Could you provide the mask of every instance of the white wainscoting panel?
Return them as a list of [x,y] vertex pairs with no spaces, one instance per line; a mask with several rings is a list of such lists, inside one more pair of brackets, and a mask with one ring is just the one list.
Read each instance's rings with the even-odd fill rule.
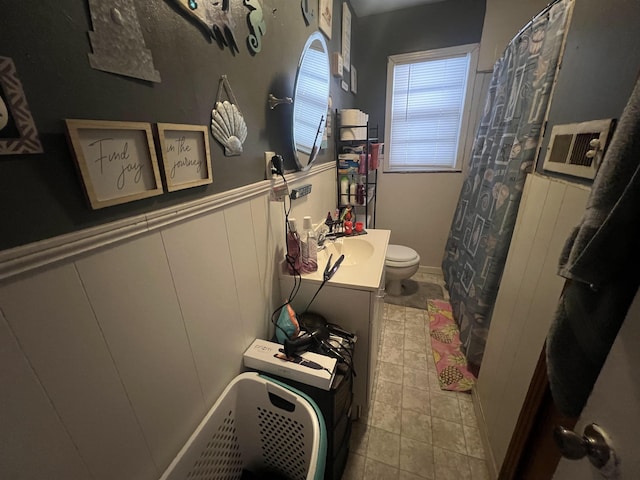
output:
[[[509,364],[508,375],[502,375],[495,379],[492,389],[492,395],[485,409],[491,412],[489,420],[495,433],[494,452],[498,461],[504,458],[524,397],[519,402],[508,403],[505,398],[513,396],[514,390],[520,393],[523,386],[528,389],[528,382],[514,382],[513,376],[518,371],[536,365],[551,318],[540,317],[539,305],[531,305],[535,300],[535,288],[541,277],[541,273],[563,200],[566,185],[558,182],[544,182],[543,189],[547,194],[537,205],[539,212],[536,216],[536,223],[525,213],[522,218],[537,227],[530,239],[531,243],[529,250],[524,256],[526,261],[516,290],[512,296],[509,291],[509,297],[514,300],[509,314],[511,319],[508,323],[502,344],[501,361],[503,373],[505,366]],[[563,281],[552,271],[545,281],[553,283],[561,288]],[[558,300],[557,292],[547,303],[552,304]],[[538,317],[535,325],[531,328],[531,317]],[[531,362],[531,349],[535,358]],[[530,334],[526,337],[522,334],[526,331]],[[555,262],[559,256],[555,255]]]
[[247,348],[255,338],[264,338],[268,319],[264,318],[262,286],[260,282],[260,275],[257,265],[256,241],[252,221],[251,204],[249,200],[225,209],[224,213],[238,299],[240,306],[237,319],[241,322],[244,337],[244,347]]
[[237,298],[232,265],[223,211],[215,213],[167,228],[162,234],[169,263],[194,357],[207,408],[213,405],[228,383],[241,371],[244,340],[239,319],[239,303]]
[[[504,413],[501,400],[505,387],[510,381],[507,375],[500,375],[499,372],[509,370],[504,362],[512,363],[517,360],[520,332],[524,324],[525,315],[531,300],[548,243],[548,237],[553,228],[558,209],[545,209],[544,204],[550,205],[550,196],[557,206],[561,204],[562,192],[552,188],[553,184],[547,181],[538,181],[532,177],[530,190],[527,199],[518,215],[518,236],[514,235],[508,257],[509,268],[505,264],[505,273],[499,290],[500,301],[496,301],[495,312],[492,318],[491,329],[496,319],[496,331],[490,330],[491,340],[501,339],[501,343],[491,342],[488,348],[500,348],[500,358],[492,357],[500,363],[494,367],[489,363],[488,372],[493,371],[496,377],[491,384],[490,399],[484,409],[488,422],[495,427]],[[507,317],[512,321],[504,321]]]
[[195,365],[160,234],[156,233],[137,238],[79,260],[76,263],[88,296],[142,428],[157,466],[163,471],[193,431],[204,415],[204,399],[197,376]]
[[266,334],[271,332],[269,323],[272,312],[276,308],[279,296],[278,279],[276,275],[276,262],[277,238],[271,224],[269,201],[268,195],[253,199],[251,202],[251,209],[254,228],[254,234],[261,287],[263,306],[263,318],[266,322]]
[[488,457],[491,461],[490,470],[495,473],[499,472],[505,456],[538,360],[565,280],[557,275],[557,266],[561,250],[571,230],[580,220],[589,192],[586,187],[537,175],[528,175],[510,249],[494,310],[482,366],[476,387],[477,399],[483,415],[480,421],[480,428],[487,443]]
[[0,432],[2,436],[2,442],[0,446],[0,479],[33,479],[62,480],[90,478],[90,474],[83,462],[34,372],[23,353],[4,316],[0,310],[0,391]]
[[525,185],[507,259],[501,281],[497,300],[492,314],[491,325],[482,364],[481,373],[482,381],[478,380],[476,387],[478,397],[482,399],[483,411],[487,425],[494,425],[496,417],[499,413],[490,401],[494,401],[497,391],[496,386],[507,380],[503,378],[502,356],[505,345],[503,340],[507,335],[511,322],[505,319],[512,319],[512,313],[516,306],[518,289],[529,258],[528,253],[532,247],[542,209],[540,207],[546,197],[548,189],[548,182],[535,182],[529,174]]
[[0,289],[0,304],[10,325],[31,365],[94,478],[106,480],[116,478],[148,478],[159,475],[113,361],[73,264],[68,264],[40,272],[36,275],[19,281]]
[[[0,479],[97,479],[156,480],[186,441],[228,382],[242,369],[242,353],[255,337],[267,338],[271,311],[282,302],[276,270],[284,256],[284,216],[281,202],[270,202],[268,193],[272,185],[284,182],[261,182],[161,210],[0,252]],[[290,187],[313,182],[313,193],[296,203],[300,224],[307,213],[319,222],[335,204],[335,163],[315,165],[310,172],[286,174]]]
[[[551,182],[547,199],[543,207],[544,213],[542,218],[548,219],[548,223],[541,221],[541,227],[538,231],[525,277],[527,281],[525,287],[530,296],[529,303],[519,302],[519,307],[514,313],[514,318],[524,318],[528,320],[523,324],[515,323],[505,344],[513,343],[513,365],[509,377],[510,381],[504,386],[504,391],[500,401],[505,405],[522,406],[530,384],[517,379],[531,379],[556,310],[565,279],[557,275],[558,259],[568,236],[581,217],[589,194],[589,190],[558,182]],[[496,424],[499,434],[496,450],[502,459],[506,454],[511,436],[521,409],[512,407],[510,410],[504,411],[500,422]],[[528,280],[535,277],[535,281]]]

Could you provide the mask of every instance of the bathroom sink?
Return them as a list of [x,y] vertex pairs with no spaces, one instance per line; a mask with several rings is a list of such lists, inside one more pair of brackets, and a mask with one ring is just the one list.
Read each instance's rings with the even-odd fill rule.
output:
[[[329,281],[329,286],[336,287],[344,287],[359,290],[375,291],[379,289],[385,266],[385,258],[390,235],[389,230],[371,228],[363,235],[345,237],[334,240],[326,240],[323,248],[319,249],[317,254],[318,268],[315,272],[304,273],[300,276],[304,282],[311,282],[319,284],[324,281],[324,272],[330,254],[332,266],[343,253],[345,258]],[[289,277],[283,269],[283,279]]]
[[345,257],[340,267],[355,266],[363,263],[371,258],[374,252],[374,246],[369,242],[362,238],[342,238],[335,241],[325,243],[325,248],[319,252],[318,259],[319,267],[323,268],[327,261],[329,254],[333,255],[332,260],[332,265],[343,253]]

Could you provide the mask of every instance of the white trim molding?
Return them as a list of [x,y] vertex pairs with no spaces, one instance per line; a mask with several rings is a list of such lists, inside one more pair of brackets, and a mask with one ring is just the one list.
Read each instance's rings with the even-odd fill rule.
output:
[[[0,281],[67,259],[150,232],[156,231],[171,225],[197,216],[204,215],[228,206],[262,195],[268,194],[273,187],[284,183],[282,179],[265,180],[170,207],[81,230],[5,250],[0,252]],[[295,182],[336,168],[335,162],[326,162],[315,166],[306,172],[287,173],[287,182]]]

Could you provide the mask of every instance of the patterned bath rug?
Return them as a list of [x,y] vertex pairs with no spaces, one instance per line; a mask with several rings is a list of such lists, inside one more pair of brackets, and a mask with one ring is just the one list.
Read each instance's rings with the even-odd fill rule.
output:
[[403,287],[402,291],[403,295],[397,296],[385,294],[385,302],[397,305],[410,307],[424,310],[427,309],[427,301],[430,299],[444,299],[443,291],[441,286],[436,284],[408,279],[402,282]]
[[450,303],[445,300],[427,300],[427,312],[429,320],[429,326],[433,355],[441,389],[469,393],[476,379],[474,375],[468,370],[466,358],[460,349],[461,343],[459,335],[459,330],[454,320]]

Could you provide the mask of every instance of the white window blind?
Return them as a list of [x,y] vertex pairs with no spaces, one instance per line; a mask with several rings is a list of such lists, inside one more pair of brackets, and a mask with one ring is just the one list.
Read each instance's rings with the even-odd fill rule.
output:
[[387,100],[387,124],[386,147],[387,153],[385,169],[389,171],[421,171],[455,169],[459,168],[463,141],[461,139],[466,121],[465,111],[472,56],[467,52],[458,52],[448,55],[439,50],[435,55],[431,52],[390,57],[389,79],[391,90]]

